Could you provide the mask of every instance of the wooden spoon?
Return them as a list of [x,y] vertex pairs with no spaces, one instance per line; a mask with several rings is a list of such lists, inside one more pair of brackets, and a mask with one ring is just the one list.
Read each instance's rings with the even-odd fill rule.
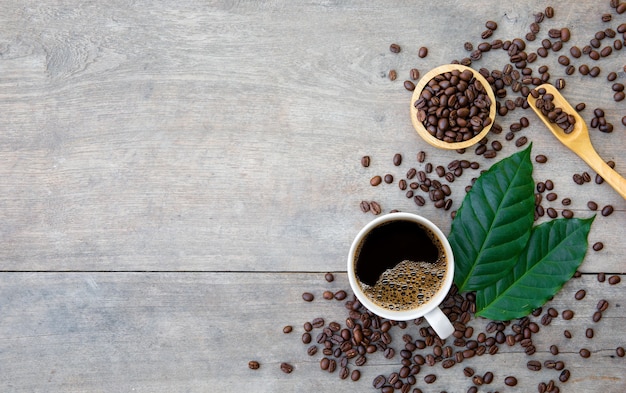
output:
[[556,124],[551,122],[535,105],[536,100],[532,95],[528,95],[527,99],[531,107],[559,141],[569,148],[580,157],[598,174],[626,200],[626,180],[622,177],[603,160],[594,149],[591,143],[586,123],[573,107],[569,104],[556,88],[550,84],[544,84],[537,87],[537,90],[542,88],[554,96],[553,103],[558,107],[562,108],[564,112],[573,115],[576,119],[574,129],[571,133],[567,134]]

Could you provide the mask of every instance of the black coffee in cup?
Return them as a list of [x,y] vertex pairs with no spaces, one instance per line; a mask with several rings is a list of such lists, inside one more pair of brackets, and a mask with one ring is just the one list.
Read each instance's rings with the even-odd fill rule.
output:
[[417,308],[426,303],[442,288],[447,270],[447,258],[442,243],[432,231],[416,222],[405,220],[395,220],[383,223],[371,230],[358,246],[355,256],[355,273],[359,285],[366,296],[377,305],[395,311],[402,311]]

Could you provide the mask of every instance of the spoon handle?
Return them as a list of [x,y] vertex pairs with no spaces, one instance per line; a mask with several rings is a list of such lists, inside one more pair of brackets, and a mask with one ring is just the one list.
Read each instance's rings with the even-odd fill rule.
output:
[[593,148],[589,149],[581,149],[577,151],[577,154],[593,169],[612,187],[626,200],[626,179],[608,165],[598,154]]

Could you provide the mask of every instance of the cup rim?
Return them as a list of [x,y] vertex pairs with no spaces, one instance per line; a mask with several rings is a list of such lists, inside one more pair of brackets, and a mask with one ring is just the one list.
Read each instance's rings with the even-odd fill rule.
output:
[[[381,317],[392,320],[401,321],[411,320],[424,316],[441,304],[447,295],[453,283],[454,271],[454,258],[451,247],[446,237],[438,226],[431,221],[424,217],[413,213],[401,212],[389,213],[376,218],[368,223],[358,232],[351,245],[348,257],[348,261],[347,270],[349,282],[352,290],[359,302],[369,310]],[[447,256],[447,273],[441,288],[433,298],[424,305],[410,310],[395,311],[384,308],[376,304],[367,297],[362,291],[357,281],[354,262],[356,250],[364,237],[374,228],[384,223],[394,221],[400,221],[402,220],[416,222],[427,227],[428,229],[433,231],[439,238]]]

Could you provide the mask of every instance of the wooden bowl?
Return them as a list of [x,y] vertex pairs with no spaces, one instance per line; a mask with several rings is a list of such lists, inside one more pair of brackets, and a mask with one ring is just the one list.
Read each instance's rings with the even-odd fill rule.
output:
[[[496,112],[496,101],[495,96],[487,80],[477,71],[469,67],[458,64],[445,64],[431,70],[422,77],[417,84],[413,93],[410,106],[410,113],[412,124],[420,136],[427,142],[433,146],[440,148],[453,150],[467,148],[477,143],[484,138],[491,128],[495,120]],[[465,70],[471,71],[474,76],[484,87],[491,102],[489,116],[491,119],[491,123],[482,129],[480,133],[468,140],[459,142],[447,142],[433,136],[427,131],[422,122],[418,120],[417,115],[418,110],[415,108],[414,104],[419,98],[423,89],[428,83],[432,79],[436,76],[454,70],[458,70],[462,72]]]

